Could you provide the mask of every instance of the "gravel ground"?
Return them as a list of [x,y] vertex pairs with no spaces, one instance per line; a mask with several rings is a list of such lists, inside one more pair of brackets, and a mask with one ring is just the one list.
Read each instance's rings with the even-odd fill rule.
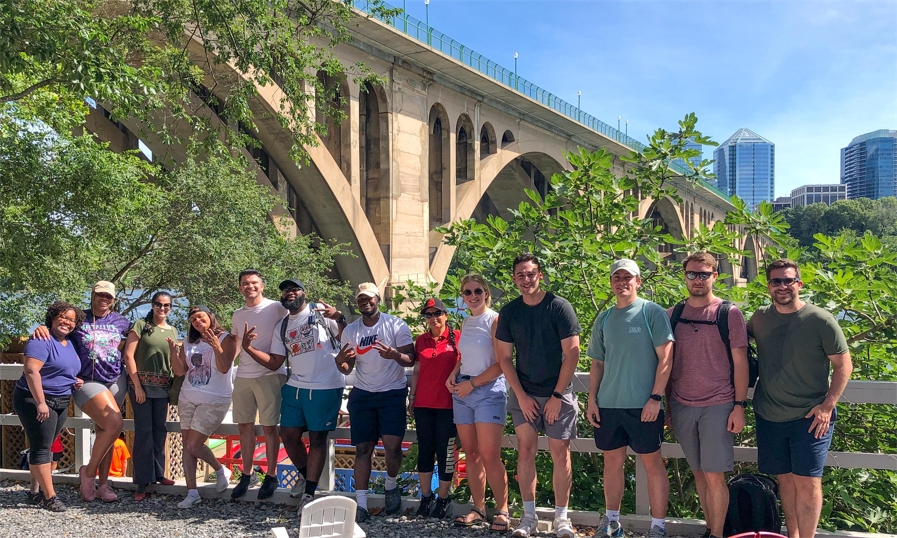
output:
[[[182,497],[149,493],[145,501],[134,503],[131,491],[117,490],[121,501],[107,504],[98,500],[89,504],[80,501],[76,486],[57,485],[57,493],[68,509],[63,513],[52,513],[27,503],[27,484],[3,480],[0,484],[0,537],[105,537],[109,536],[146,537],[179,537],[200,538],[225,536],[270,537],[270,528],[285,526],[292,536],[298,536],[298,521],[295,508],[273,503],[235,502],[218,499],[205,499],[189,510],[179,510],[175,505]],[[431,538],[500,536],[484,527],[466,529],[455,527],[450,520],[416,520],[405,517],[400,518],[376,516],[363,526],[369,538]],[[577,530],[580,537],[591,537],[594,533],[592,528],[579,526]],[[541,533],[536,536],[554,536],[554,533]],[[627,533],[628,537],[635,538],[641,535]]]

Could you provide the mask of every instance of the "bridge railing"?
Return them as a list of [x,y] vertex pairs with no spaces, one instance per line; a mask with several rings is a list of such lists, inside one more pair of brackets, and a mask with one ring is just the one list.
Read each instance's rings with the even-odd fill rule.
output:
[[[876,404],[897,406],[897,382],[859,381],[850,381],[841,399],[841,404]],[[825,466],[845,468],[897,470],[897,454],[843,452],[829,451]],[[87,463],[90,449],[89,438],[93,423],[88,417],[75,416],[67,420],[65,427],[75,429],[75,469]],[[350,428],[338,428],[330,434],[329,453],[321,479],[321,488],[333,490],[334,486],[333,480],[335,459],[333,439],[350,437]],[[639,461],[636,468],[636,514],[645,515],[650,514],[649,507],[646,471]],[[591,437],[578,437],[571,440],[571,451],[581,453],[600,453]],[[22,375],[22,364],[0,364],[0,380],[16,380]],[[735,462],[757,462],[757,451],[755,447],[735,446]],[[676,443],[664,443],[661,450],[665,458],[685,458],[680,445]],[[574,379],[574,391],[578,393],[588,392],[588,373],[578,372]],[[0,426],[21,426],[18,415],[0,414]],[[224,423],[214,433],[222,435],[235,435],[239,433],[236,423]],[[504,448],[516,449],[518,445],[516,435],[504,435],[502,442]],[[167,426],[168,432],[180,432],[179,422],[168,421]],[[548,451],[548,438],[539,436],[539,449]],[[406,441],[416,441],[416,431],[408,429],[405,436]],[[133,431],[133,420],[125,420],[124,429]],[[256,436],[264,435],[261,426],[256,426]],[[354,374],[346,380],[351,384]]]

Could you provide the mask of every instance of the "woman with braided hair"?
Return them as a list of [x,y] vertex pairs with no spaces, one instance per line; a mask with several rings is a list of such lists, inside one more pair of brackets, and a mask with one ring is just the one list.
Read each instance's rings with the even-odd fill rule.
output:
[[[461,334],[447,324],[447,308],[439,298],[431,298],[424,301],[421,311],[429,330],[417,337],[415,344],[417,358],[412,376],[409,400],[409,411],[413,412],[417,427],[418,445],[418,469],[421,492],[421,498],[417,517],[432,517],[440,519],[446,517],[450,501],[449,494],[454,468],[454,449],[456,433],[452,409],[452,394],[445,385],[445,380],[454,369],[460,357],[456,343]],[[438,459],[439,482],[438,497],[434,496],[431,486],[434,463],[434,459]]]

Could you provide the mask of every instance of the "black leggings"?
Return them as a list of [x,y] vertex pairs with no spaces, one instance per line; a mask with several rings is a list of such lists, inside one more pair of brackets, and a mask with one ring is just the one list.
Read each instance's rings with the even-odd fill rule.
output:
[[51,463],[52,459],[51,445],[63,429],[68,413],[70,396],[58,397],[45,396],[45,401],[49,409],[49,417],[41,423],[37,419],[37,403],[30,392],[16,387],[13,396],[13,408],[19,417],[29,442],[29,465],[38,465]]
[[434,469],[434,459],[438,459],[439,481],[451,481],[453,477],[454,465],[454,449],[456,433],[452,409],[413,408],[417,429],[418,449],[418,472],[432,473]]

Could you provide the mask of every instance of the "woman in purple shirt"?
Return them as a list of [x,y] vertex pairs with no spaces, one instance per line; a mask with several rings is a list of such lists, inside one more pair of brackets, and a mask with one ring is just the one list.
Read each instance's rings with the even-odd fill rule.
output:
[[51,445],[61,431],[67,418],[69,403],[73,390],[83,383],[76,376],[80,367],[80,361],[68,336],[80,326],[84,318],[84,312],[70,304],[57,301],[48,308],[45,319],[50,337],[44,340],[31,339],[26,343],[24,351],[24,373],[16,383],[13,396],[13,407],[21,422],[29,442],[29,467],[33,484],[38,484],[40,491],[31,490],[31,500],[47,510],[58,512],[65,511],[65,506],[56,495],[52,482],[51,469],[52,458]]

